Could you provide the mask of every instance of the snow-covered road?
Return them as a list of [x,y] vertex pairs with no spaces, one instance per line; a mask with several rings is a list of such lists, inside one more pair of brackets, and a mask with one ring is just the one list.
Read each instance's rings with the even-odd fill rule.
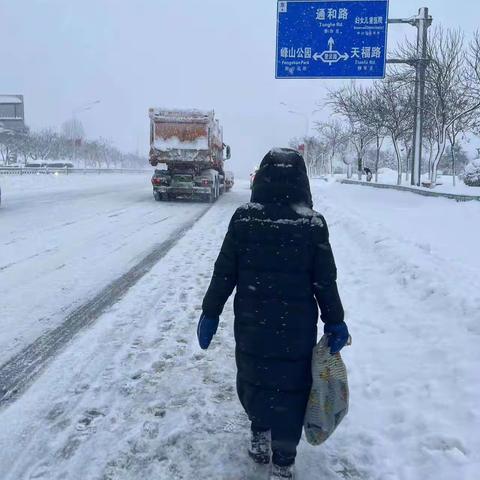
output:
[[153,201],[149,175],[146,171],[145,175],[78,175],[64,176],[44,175],[24,177],[2,177],[3,203],[0,210],[0,365],[43,333],[58,326],[68,314],[95,294],[103,287],[135,265],[157,245],[168,238],[181,224],[190,222],[207,207],[201,204],[159,204]]
[[[477,480],[480,469],[480,421],[478,371],[480,360],[480,287],[478,260],[480,205],[463,204],[391,191],[378,191],[336,184],[315,183],[315,205],[328,219],[339,271],[339,284],[354,342],[343,354],[350,373],[351,412],[327,444],[315,449],[302,441],[297,464],[298,480]],[[0,412],[0,469],[2,480],[44,479],[93,480],[174,479],[254,480],[267,478],[267,469],[252,466],[245,453],[249,425],[236,398],[232,307],[228,304],[218,333],[207,353],[197,347],[195,332],[203,295],[230,217],[238,205],[248,200],[249,191],[244,183],[220,200],[127,295],[70,344],[21,398]],[[153,234],[149,221],[137,226],[136,243]],[[137,203],[145,209],[159,207],[147,195]],[[90,277],[85,277],[86,287],[92,287]],[[132,190],[130,202],[140,194]],[[136,228],[126,221],[122,228]],[[115,208],[131,209],[125,203]],[[197,207],[188,204],[189,213]],[[132,215],[131,224],[140,221]]]

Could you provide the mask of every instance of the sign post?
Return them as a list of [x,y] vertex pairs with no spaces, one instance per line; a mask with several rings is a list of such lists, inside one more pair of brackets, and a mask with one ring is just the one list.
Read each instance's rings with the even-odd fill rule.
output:
[[[406,19],[388,19],[389,0],[278,0],[277,23],[276,79],[300,79],[335,78],[342,79],[385,78],[386,63],[412,65],[416,70],[415,95],[415,118],[411,185],[421,185],[423,126],[424,120],[426,71],[429,61],[427,57],[427,32],[433,20],[426,8],[421,8],[417,16]],[[409,24],[417,28],[417,57],[412,59],[387,59],[387,28],[389,24]]]
[[431,24],[431,18],[428,12],[428,8],[420,8],[416,23],[417,31],[417,57],[415,91],[415,112],[414,147],[413,164],[411,180],[411,184],[421,186],[422,149],[423,151],[423,127],[424,121],[425,99],[426,70],[428,65],[427,52],[427,33],[428,29]]
[[322,78],[383,78],[385,74],[388,15],[388,0],[278,0],[277,24],[276,78],[303,78],[307,79]]
[[423,128],[425,112],[425,101],[426,71],[429,61],[427,54],[428,30],[432,23],[432,18],[429,14],[428,8],[420,8],[418,15],[407,19],[389,19],[389,23],[396,24],[409,24],[417,28],[417,47],[416,58],[404,59],[389,59],[386,63],[397,64],[406,64],[414,67],[416,71],[415,88],[415,115],[413,145],[413,157],[411,177],[411,185],[421,186],[421,181],[423,142]]

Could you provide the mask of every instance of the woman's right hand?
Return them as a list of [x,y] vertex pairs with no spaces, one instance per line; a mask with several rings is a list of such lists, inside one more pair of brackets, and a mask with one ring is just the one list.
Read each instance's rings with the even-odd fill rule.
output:
[[200,318],[197,329],[197,336],[199,343],[200,347],[204,350],[208,349],[212,339],[216,332],[218,327],[219,321],[219,317],[208,317],[203,312]]

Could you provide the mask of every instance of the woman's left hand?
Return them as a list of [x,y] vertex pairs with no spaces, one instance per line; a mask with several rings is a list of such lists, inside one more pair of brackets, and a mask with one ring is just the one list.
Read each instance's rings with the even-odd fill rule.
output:
[[330,352],[332,355],[337,353],[348,343],[350,336],[347,325],[344,321],[339,323],[325,324],[324,328],[324,332],[328,338],[328,345],[330,348]]

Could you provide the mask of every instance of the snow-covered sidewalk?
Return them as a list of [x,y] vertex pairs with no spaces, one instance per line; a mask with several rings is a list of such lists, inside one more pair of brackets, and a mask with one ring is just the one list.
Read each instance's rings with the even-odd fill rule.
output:
[[[249,191],[243,185],[221,199],[179,243],[122,301],[100,318],[93,327],[78,337],[17,402],[0,412],[0,468],[2,480],[45,479],[92,480],[174,479],[254,480],[267,478],[267,468],[253,466],[245,454],[249,425],[236,398],[232,307],[228,303],[219,331],[207,353],[200,351],[196,341],[196,324],[213,265],[230,218],[237,206],[248,199]],[[432,232],[432,245],[428,249],[414,231],[401,234],[394,214],[362,215],[364,205],[351,192],[362,188],[319,183],[315,185],[315,205],[327,218],[339,270],[339,284],[354,342],[343,354],[350,373],[351,411],[330,441],[318,449],[301,442],[298,460],[298,480],[360,479],[365,480],[476,480],[479,471],[480,427],[478,368],[480,359],[479,338],[480,284],[477,273],[454,255],[446,258],[436,252],[436,231]],[[402,193],[378,191],[386,203]],[[436,208],[439,199],[421,199]],[[427,208],[424,219],[432,218]],[[465,205],[452,204],[461,210]]]
[[[480,196],[480,187],[473,187],[465,185],[464,181],[458,176],[456,178],[456,185],[453,185],[453,175],[439,175],[437,182],[438,182],[437,186],[433,189],[426,187],[411,187],[410,177],[406,178],[405,173],[402,173],[402,186],[412,188],[433,192],[450,194],[472,196]],[[397,171],[387,168],[379,168],[378,182],[381,184],[396,186],[398,178]],[[428,175],[424,174],[422,177],[422,182],[429,182]],[[354,180],[358,180],[358,177],[355,171],[351,179]],[[336,178],[343,179],[347,179],[346,175],[340,175]],[[363,175],[361,180],[365,181],[365,175]],[[374,180],[371,181],[375,184]]]

